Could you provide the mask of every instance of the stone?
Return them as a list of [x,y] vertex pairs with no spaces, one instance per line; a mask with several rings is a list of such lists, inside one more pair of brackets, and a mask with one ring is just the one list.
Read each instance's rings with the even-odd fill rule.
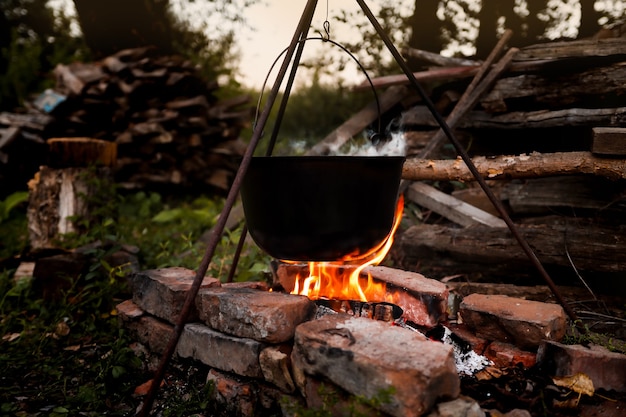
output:
[[494,366],[502,368],[519,366],[520,364],[526,368],[530,368],[536,364],[536,353],[527,351],[520,349],[513,345],[496,341],[488,345],[484,353],[487,358],[492,361]]
[[68,290],[79,281],[79,278],[88,272],[90,257],[79,252],[67,252],[41,258],[36,261],[32,274],[35,279],[34,286],[36,289],[41,291],[43,299],[48,301],[60,299],[64,291]]
[[335,314],[301,324],[296,330],[292,360],[296,385],[304,392],[305,375],[313,375],[326,379],[350,393],[371,399],[386,393],[391,393],[390,401],[380,405],[380,410],[393,416],[414,417],[423,415],[440,399],[454,399],[460,394],[460,380],[456,371],[452,346],[429,340],[421,334],[384,322],[350,316],[346,314]]
[[218,331],[235,336],[249,338],[262,342],[273,343],[283,343],[293,338],[296,326],[312,317],[315,310],[315,304],[306,297],[275,292],[260,291],[247,288],[208,288],[200,290],[196,301],[200,319],[212,328]]
[[[151,270],[147,270],[131,275],[129,280],[133,295],[133,301],[141,308],[148,313],[174,324],[176,324],[185,301],[196,275],[195,271],[180,267],[174,267]],[[219,287],[221,282],[215,278],[205,277],[200,288]],[[197,321],[198,314],[193,304],[187,322]]]
[[293,393],[296,389],[295,384],[291,375],[291,360],[290,358],[292,347],[288,345],[282,345],[278,346],[269,346],[262,350],[259,357],[260,366],[265,380],[273,384],[286,393]]
[[610,351],[605,347],[593,344],[588,346],[578,345],[567,345],[552,341],[545,341],[539,348],[537,359],[542,368],[552,376],[569,376],[581,373],[585,374],[592,380],[595,389],[614,390],[620,392],[626,392],[626,355]]
[[211,399],[221,408],[226,415],[240,417],[254,416],[257,400],[255,386],[250,382],[236,378],[213,369],[208,372],[207,382],[214,384],[215,389],[210,391],[212,395]]
[[282,415],[280,401],[283,396],[279,391],[257,381],[239,377],[219,371],[215,369],[211,369],[208,374],[207,378],[207,382],[213,384],[215,389],[210,391],[210,396],[209,400],[218,407],[214,415],[238,417],[250,417],[267,415],[269,416]]
[[118,316],[127,330],[128,330],[132,338],[146,346],[150,352],[160,354],[164,353],[174,333],[174,329],[172,325],[147,314],[131,300],[126,300],[116,306]]
[[463,396],[450,401],[448,401],[437,403],[433,411],[428,414],[427,417],[457,417],[461,416],[466,417],[485,417],[486,413],[481,408],[477,402],[471,398]]
[[243,282],[237,282],[223,283],[221,287],[228,288],[247,288],[264,291],[268,291],[269,287],[267,283],[260,281],[245,281]]
[[418,273],[381,266],[372,266],[364,269],[363,274],[370,274],[375,278],[387,283],[387,293],[393,297],[391,302],[403,308],[403,317],[419,326],[433,327],[445,320],[447,316],[449,291],[446,285],[436,280],[430,279]]
[[177,346],[177,353],[180,357],[195,359],[211,367],[243,376],[261,378],[263,375],[258,358],[265,345],[251,339],[233,337],[213,330],[201,323],[187,323],[184,328]]
[[462,300],[459,311],[462,321],[480,337],[492,341],[499,341],[515,345],[522,349],[531,350],[536,350],[543,340],[561,341],[567,330],[568,323],[566,314],[560,305],[527,300],[501,295],[470,294]]

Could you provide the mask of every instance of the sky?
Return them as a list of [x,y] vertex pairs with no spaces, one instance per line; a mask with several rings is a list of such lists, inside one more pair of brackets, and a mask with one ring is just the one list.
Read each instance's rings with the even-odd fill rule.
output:
[[[243,77],[241,82],[250,87],[260,88],[273,63],[283,50],[288,47],[306,5],[307,0],[267,0],[262,4],[258,4],[248,8],[245,12],[245,16],[257,31],[245,33],[240,42],[240,46],[242,54],[241,67]],[[312,23],[313,28],[321,28],[326,17],[328,3],[331,39],[341,43],[355,36],[351,29],[340,23],[332,20],[332,16],[338,14],[340,10],[353,11],[361,11],[356,0],[319,0],[316,9]],[[313,53],[321,47],[321,42],[313,42],[305,46],[304,58]],[[276,65],[268,82],[269,88],[283,60],[281,58]],[[308,36],[320,36],[311,32]]]
[[[237,36],[240,55],[241,83],[250,88],[260,89],[273,63],[283,50],[288,47],[308,0],[259,0],[255,5],[245,8],[243,14],[249,28],[237,28]],[[341,43],[356,35],[353,29],[333,20],[333,16],[339,14],[341,10],[361,12],[356,0],[318,0],[317,6],[312,22],[313,28],[321,28],[327,15],[331,24],[330,29],[332,39]],[[206,15],[203,11],[203,1],[188,2],[179,0],[172,2],[175,11],[177,6],[184,4],[183,14],[190,17],[191,21],[195,18],[203,19]],[[75,15],[74,6],[72,0],[49,0],[52,7],[63,10],[69,15]],[[309,54],[314,54],[319,47],[318,42],[305,45],[305,59]],[[277,63],[268,83],[269,89],[282,60]],[[376,13],[375,1],[368,0],[367,5]],[[309,36],[318,36],[318,34],[310,32]]]

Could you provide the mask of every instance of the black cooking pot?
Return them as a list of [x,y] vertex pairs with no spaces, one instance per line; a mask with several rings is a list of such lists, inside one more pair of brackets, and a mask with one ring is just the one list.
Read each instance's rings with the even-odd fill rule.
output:
[[286,157],[254,157],[243,180],[241,194],[248,229],[256,244],[272,257],[283,260],[304,261],[335,261],[349,254],[365,252],[382,242],[392,229],[404,157],[316,156],[290,156]]

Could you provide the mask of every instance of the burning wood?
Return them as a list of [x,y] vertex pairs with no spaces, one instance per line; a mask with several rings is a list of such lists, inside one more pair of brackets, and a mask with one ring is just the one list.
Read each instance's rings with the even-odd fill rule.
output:
[[355,317],[362,317],[382,321],[391,322],[398,319],[402,316],[403,312],[402,308],[392,303],[387,303],[365,302],[350,300],[338,300],[318,299],[316,302],[318,309],[317,317],[323,316],[329,310],[335,313],[346,313]]

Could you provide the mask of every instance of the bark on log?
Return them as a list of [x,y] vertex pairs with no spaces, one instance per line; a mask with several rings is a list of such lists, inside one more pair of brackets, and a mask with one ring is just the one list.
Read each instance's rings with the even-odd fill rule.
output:
[[544,43],[532,45],[521,48],[521,52],[516,56],[516,61],[525,61],[555,59],[585,58],[594,57],[604,57],[611,56],[626,57],[626,42],[620,38],[608,39],[591,39],[568,41]]
[[[547,154],[534,152],[528,155],[510,156],[500,156],[492,158],[482,157],[476,157],[471,159],[479,172],[485,179],[512,179],[531,178],[560,175],[583,174],[590,174],[602,176],[612,180],[626,179],[626,159],[617,159],[599,158],[588,152],[562,152]],[[408,180],[421,180],[440,181],[444,180],[471,181],[475,179],[463,161],[458,157],[456,160],[444,160],[410,159],[405,162],[403,168],[402,178]]]
[[605,179],[601,177],[585,175],[571,175],[532,179],[507,183],[501,188],[500,199],[506,200],[512,212],[517,216],[524,215],[553,214],[555,210],[568,213],[574,213],[578,215],[602,213],[603,217],[618,217],[623,218],[626,213],[626,196],[623,183]]
[[[616,107],[614,108],[598,108],[594,109],[584,108],[572,108],[557,110],[518,111],[495,115],[481,111],[474,111],[458,122],[458,128],[467,129],[528,129],[572,127],[588,127],[596,125],[611,127],[626,126],[626,107]],[[439,127],[429,110],[424,106],[416,106],[403,113],[403,121],[407,126]]]
[[[521,273],[532,274],[533,267],[517,242],[506,229],[497,229],[480,225],[461,229],[447,227],[443,225],[421,224],[410,227],[402,234],[398,243],[404,269],[417,271],[435,277],[445,275],[473,273],[495,276],[500,275],[505,277]],[[560,267],[573,271],[568,255],[578,271],[614,273],[626,270],[626,228],[603,226],[582,219],[552,218],[541,224],[518,224],[518,229],[535,250],[540,261],[547,267]]]
[[480,102],[481,106],[490,113],[513,111],[520,108],[518,103],[522,102],[526,109],[531,108],[558,108],[580,106],[593,106],[597,107],[611,101],[623,105],[624,101],[620,98],[626,93],[626,64],[621,62],[609,66],[595,67],[581,71],[576,70],[576,66],[554,73],[525,74],[512,77],[505,77],[497,81],[489,93]]

